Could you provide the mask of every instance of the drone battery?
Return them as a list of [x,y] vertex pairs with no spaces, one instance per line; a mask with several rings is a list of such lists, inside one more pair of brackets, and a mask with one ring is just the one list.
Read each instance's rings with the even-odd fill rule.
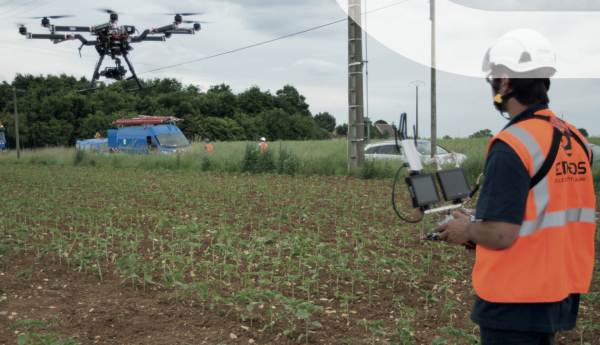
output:
[[427,174],[425,175],[413,175],[406,178],[405,181],[408,185],[413,205],[413,207],[418,207],[438,203],[441,201],[435,184],[434,179],[432,174]]
[[471,190],[470,184],[467,178],[465,170],[462,167],[453,169],[438,171],[436,174],[440,184],[443,196],[446,201],[451,201],[462,198],[466,197],[470,194]]
[[125,25],[127,26],[122,26],[121,30],[126,33],[131,35],[135,33],[135,26],[131,26]]

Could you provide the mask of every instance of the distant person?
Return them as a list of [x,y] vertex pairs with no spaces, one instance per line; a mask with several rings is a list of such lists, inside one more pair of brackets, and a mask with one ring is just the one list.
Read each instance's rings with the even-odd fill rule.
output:
[[205,140],[205,153],[210,154],[214,153],[213,152],[213,147],[210,143],[210,139],[208,138],[206,139]]
[[548,107],[550,79],[557,71],[555,52],[547,39],[533,30],[521,29],[512,31],[503,36],[488,50],[484,58],[483,67],[494,96],[494,105],[501,114],[508,113],[508,124],[489,143],[485,167],[485,178],[476,207],[477,222],[470,222],[467,217],[458,212],[452,213],[456,219],[437,227],[441,239],[456,244],[463,244],[469,241],[476,243],[476,259],[472,277],[476,298],[470,319],[479,325],[482,344],[552,345],[557,332],[568,331],[576,327],[581,294],[588,294],[594,266],[594,236],[596,225],[594,184],[591,171],[592,153],[590,146],[578,130],[570,124],[558,118]]
[[267,150],[268,146],[267,142],[266,144],[266,139],[265,137],[261,137],[261,142],[259,144],[260,155],[264,154],[265,150]]

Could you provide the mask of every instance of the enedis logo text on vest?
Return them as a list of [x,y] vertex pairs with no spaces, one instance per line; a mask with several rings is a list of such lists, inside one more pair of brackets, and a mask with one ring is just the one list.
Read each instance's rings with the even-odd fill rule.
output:
[[578,175],[582,175],[586,174],[587,170],[586,166],[587,162],[580,162],[576,164],[572,162],[563,161],[556,163],[556,176],[560,176],[573,175],[568,177],[556,178],[555,181],[556,183],[569,182],[577,182],[584,181],[587,179],[584,177],[572,177]]

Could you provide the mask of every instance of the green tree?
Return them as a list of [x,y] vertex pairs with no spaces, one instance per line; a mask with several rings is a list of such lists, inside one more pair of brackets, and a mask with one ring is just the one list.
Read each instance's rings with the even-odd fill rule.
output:
[[578,128],[578,130],[584,137],[588,137],[588,133],[586,129],[582,128]]
[[330,134],[334,130],[336,126],[336,122],[335,117],[333,117],[330,113],[326,112],[315,114],[314,119],[316,126],[319,128],[327,130]]
[[389,124],[384,120],[380,119],[380,120],[375,121],[375,124]]
[[470,135],[469,138],[492,138],[493,136],[492,132],[488,129],[484,129],[474,133],[475,134]]
[[342,136],[346,136],[348,132],[348,125],[345,123],[341,125],[338,125],[335,129],[337,134]]
[[285,85],[284,87],[276,92],[275,107],[282,109],[289,114],[299,114],[302,116],[312,116],[309,110],[309,106],[306,102],[306,98],[298,92],[296,88],[290,85]]
[[317,141],[318,140],[326,140],[331,139],[331,133],[325,129],[321,128],[317,128],[315,133]]
[[89,83],[85,78],[76,78],[62,74],[57,76],[53,75],[39,76],[17,74],[11,83],[0,81],[0,120],[11,134],[8,138],[9,147],[14,147],[14,108],[12,96],[12,87],[26,91],[17,93],[17,98],[20,138],[25,147],[33,147],[74,145],[76,140],[90,138],[97,132],[104,136],[115,119],[140,115],[173,116],[184,119],[178,126],[189,139],[208,136],[218,140],[258,140],[262,135],[271,139],[302,140],[329,137],[323,131],[319,131],[305,98],[292,85],[286,85],[274,95],[267,91],[261,91],[258,86],[253,86],[236,96],[227,84],[213,85],[204,93],[195,85],[185,85],[173,78],[140,80],[143,86],[156,85],[156,87],[132,93],[126,91],[137,87],[135,80],[124,80],[108,84],[97,82],[103,88],[91,93],[80,94],[75,91],[87,88]]
[[240,111],[251,116],[255,116],[266,110],[270,110],[275,108],[275,97],[268,91],[262,92],[259,87],[255,85],[247,89],[243,92],[237,95],[237,106]]

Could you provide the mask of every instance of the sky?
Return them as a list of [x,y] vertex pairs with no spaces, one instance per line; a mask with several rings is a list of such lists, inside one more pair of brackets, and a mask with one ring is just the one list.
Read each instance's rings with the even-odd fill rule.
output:
[[[211,1],[174,0],[169,2],[152,0],[104,1],[99,6],[87,1],[65,0],[0,0],[0,81],[11,81],[16,73],[40,75],[61,74],[90,78],[98,56],[93,47],[84,47],[80,58],[78,41],[57,44],[44,40],[29,40],[18,34],[18,24],[25,24],[31,33],[48,33],[33,16],[72,15],[76,17],[53,20],[51,24],[91,26],[108,22],[108,15],[94,9],[100,6],[120,12],[119,25],[136,25],[139,31],[172,23],[174,17],[165,13],[188,12],[205,12],[185,19],[207,21],[196,35],[176,35],[164,42],[148,42],[136,44],[129,57],[141,78],[176,78],[185,85],[194,84],[206,91],[211,85],[227,83],[237,94],[254,85],[274,93],[288,83],[293,85],[306,97],[312,113],[330,112],[339,124],[348,122],[347,73],[348,29],[345,21],[237,52],[156,71],[154,69],[204,58],[302,31],[347,18],[346,9],[339,5],[343,0],[306,0],[301,2],[281,0],[225,0]],[[416,88],[409,83],[419,80],[426,83],[418,89],[419,137],[430,137],[430,67],[399,53],[374,32],[363,36],[363,55],[368,62],[368,82],[365,74],[365,113],[374,121],[380,119],[397,124],[400,113],[407,112],[410,129],[416,122]],[[437,71],[437,136],[465,137],[482,129],[488,129],[497,134],[507,123],[493,107],[491,90],[482,77],[472,77],[449,72]],[[584,127],[591,135],[600,136],[600,122],[595,114],[595,98],[600,90],[600,80],[588,78],[557,78],[552,81],[550,92],[551,108],[577,127]],[[470,0],[452,0],[456,4],[486,11],[599,11],[600,6],[590,1],[578,0],[509,0],[489,2]],[[427,0],[409,0],[393,6],[394,10],[385,9],[367,14],[367,29],[381,18],[386,18],[408,4],[419,7],[427,6]],[[401,37],[430,34],[428,16],[423,16],[417,26],[400,25],[395,34]],[[368,11],[391,4],[394,0],[362,0]],[[452,37],[454,28],[446,27],[442,36]],[[115,66],[111,59],[106,59],[103,67]],[[453,35],[467,35],[461,27]],[[480,67],[481,56],[476,58]]]

